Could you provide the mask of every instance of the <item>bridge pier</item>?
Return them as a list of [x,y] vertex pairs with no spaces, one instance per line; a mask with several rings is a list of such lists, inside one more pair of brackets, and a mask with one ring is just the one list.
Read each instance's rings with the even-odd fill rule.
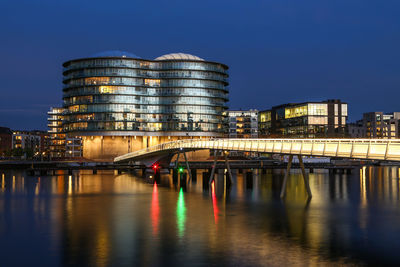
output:
[[[305,171],[303,160],[301,155],[297,155],[301,169],[303,178],[305,185],[307,193],[310,199],[312,197],[311,190],[309,184],[309,180],[307,175]],[[288,163],[282,186],[280,197],[283,198],[285,197],[286,190],[287,180],[289,176],[290,170],[292,163],[293,159],[293,155],[289,155]]]
[[179,187],[184,189],[185,190],[186,190],[187,180],[187,173],[180,173],[180,182]]
[[206,171],[208,172],[203,172],[202,174],[202,178],[203,190],[208,190],[209,186],[208,180],[210,176],[210,171]]
[[184,157],[187,169],[187,172],[189,176],[189,180],[191,181],[192,179],[192,175],[189,164],[187,159],[186,152],[183,152]]
[[297,155],[301,169],[307,193],[310,198],[312,197],[312,195],[309,183],[309,178],[305,171],[304,162],[303,164],[302,156],[298,155]]
[[[227,170],[227,173],[229,177],[229,180],[230,184],[233,184],[233,178],[230,166],[229,161],[227,157],[229,153],[228,151],[225,151],[223,152],[224,156],[225,166]],[[217,166],[217,158],[218,150],[214,150],[214,160],[213,165],[211,170],[211,174],[209,180],[209,185],[211,185],[211,184],[214,179],[216,166]]]
[[154,183],[160,184],[161,176],[160,172],[161,173],[159,168],[155,170],[154,171]]
[[172,174],[173,184],[176,185],[178,180],[178,171],[175,167],[172,172]]
[[214,160],[213,165],[211,171],[211,173],[209,179],[209,184],[210,186],[213,180],[214,180],[214,176],[217,162],[217,150],[214,150]]
[[233,184],[233,179],[231,170],[229,162],[227,156],[230,153],[227,151],[224,152],[225,163],[229,177],[230,181],[230,184]]
[[191,169],[191,175],[192,183],[197,183],[197,170],[195,169]]

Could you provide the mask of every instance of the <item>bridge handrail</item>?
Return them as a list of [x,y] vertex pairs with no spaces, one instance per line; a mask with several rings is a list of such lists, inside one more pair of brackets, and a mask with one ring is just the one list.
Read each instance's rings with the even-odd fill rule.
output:
[[[129,159],[154,152],[166,150],[174,150],[186,148],[191,149],[220,149],[271,153],[284,154],[293,154],[292,151],[294,149],[296,153],[308,155],[323,156],[332,156],[353,157],[357,158],[358,155],[365,154],[365,159],[369,159],[374,151],[371,151],[371,147],[376,150],[375,153],[377,159],[387,159],[391,157],[391,160],[400,160],[400,139],[338,139],[334,138],[330,139],[315,139],[281,138],[259,139],[218,138],[203,138],[201,139],[186,139],[173,141],[153,146],[126,154],[115,158],[115,162]],[[314,147],[319,149],[317,154],[314,153]],[[355,148],[361,150],[356,152]],[[270,146],[267,151],[267,144]],[[306,154],[305,148],[308,149]],[[311,151],[309,146],[311,143]],[[367,149],[364,145],[368,145]]]

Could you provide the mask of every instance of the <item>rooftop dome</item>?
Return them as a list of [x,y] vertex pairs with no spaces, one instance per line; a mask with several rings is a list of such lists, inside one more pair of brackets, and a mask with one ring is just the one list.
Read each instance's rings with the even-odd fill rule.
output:
[[190,54],[180,53],[170,53],[156,58],[155,60],[189,60],[204,61],[204,59],[198,57]]
[[128,52],[116,50],[111,50],[109,51],[105,51],[98,53],[95,54],[89,57],[97,58],[98,57],[111,57],[134,58],[141,58],[133,54]]

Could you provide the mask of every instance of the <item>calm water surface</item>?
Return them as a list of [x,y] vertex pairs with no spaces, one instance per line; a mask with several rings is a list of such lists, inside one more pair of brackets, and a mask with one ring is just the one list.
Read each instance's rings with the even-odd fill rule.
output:
[[20,171],[0,171],[0,266],[284,266],[343,265],[400,265],[400,172],[398,167],[369,167],[354,171],[350,174],[330,174],[322,170],[317,170],[309,177],[314,198],[308,202],[300,172],[294,170],[289,179],[286,200],[280,201],[279,194],[284,172],[279,170],[269,171],[265,174],[255,171],[251,182],[240,174],[235,175],[235,184],[228,191],[221,176],[209,191],[203,191],[202,176],[198,170],[197,182],[189,184],[185,189],[173,184],[171,177],[163,175],[160,186],[149,184],[131,174],[116,175],[112,172],[100,172],[96,175],[82,171],[69,176],[60,171],[56,176],[31,177]]

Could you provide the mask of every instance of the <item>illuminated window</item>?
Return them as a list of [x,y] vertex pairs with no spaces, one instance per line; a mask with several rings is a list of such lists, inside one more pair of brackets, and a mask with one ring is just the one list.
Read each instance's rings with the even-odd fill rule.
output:
[[150,64],[149,62],[140,62],[140,67],[147,68],[151,65]]
[[342,104],[342,108],[341,106],[342,112],[342,116],[348,116],[348,111],[347,104]]
[[327,117],[311,116],[309,116],[308,121],[309,124],[312,125],[327,125],[328,121]]
[[146,79],[144,80],[145,84],[145,85],[152,86],[160,86],[160,79]]
[[109,77],[91,77],[89,78],[85,78],[85,84],[93,85],[100,84],[105,84],[109,83],[110,79]]
[[79,110],[79,105],[74,105],[69,107],[68,106],[68,110],[72,112],[78,112]]
[[260,122],[266,122],[271,121],[271,112],[267,112],[263,113],[260,113]]
[[308,114],[308,111],[307,106],[301,106],[299,107],[295,107],[285,108],[285,119],[297,117],[304,116]]
[[100,86],[99,88],[99,92],[102,94],[110,94],[115,92],[116,91],[115,87],[111,86]]
[[328,108],[327,104],[323,104],[313,103],[312,104],[308,104],[308,115],[328,115]]

